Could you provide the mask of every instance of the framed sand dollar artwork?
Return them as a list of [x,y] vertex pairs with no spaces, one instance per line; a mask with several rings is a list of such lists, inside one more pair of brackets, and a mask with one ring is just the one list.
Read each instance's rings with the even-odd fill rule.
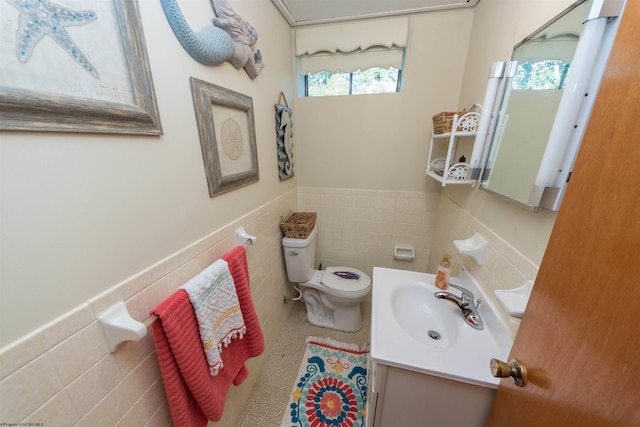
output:
[[259,175],[253,107],[252,98],[214,84],[192,77],[190,78],[191,86],[204,164],[210,197],[214,197],[218,195],[258,181]]

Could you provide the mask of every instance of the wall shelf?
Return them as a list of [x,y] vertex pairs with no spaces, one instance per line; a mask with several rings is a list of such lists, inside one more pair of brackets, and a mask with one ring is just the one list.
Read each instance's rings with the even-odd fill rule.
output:
[[[451,131],[449,132],[436,134],[432,133],[430,145],[428,161],[425,175],[441,183],[443,187],[449,185],[471,184],[475,185],[476,181],[473,177],[473,171],[471,166],[473,159],[471,163],[463,162],[455,162],[453,158],[456,152],[456,147],[459,137],[476,137],[480,121],[480,112],[469,112],[460,116],[454,115]],[[439,151],[436,145],[444,146],[447,152],[446,157],[436,157],[435,151]]]

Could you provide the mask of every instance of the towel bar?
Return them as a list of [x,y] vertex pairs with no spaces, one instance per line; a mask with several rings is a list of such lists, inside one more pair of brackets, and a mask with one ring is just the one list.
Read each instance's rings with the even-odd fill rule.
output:
[[[99,325],[103,333],[107,347],[109,352],[115,352],[120,343],[127,341],[135,341],[139,340],[145,336],[147,331],[147,327],[153,323],[159,316],[152,314],[140,322],[131,317],[124,302],[120,301],[96,316]],[[243,227],[239,227],[235,230],[236,236],[236,243],[240,246],[247,247],[256,243],[256,237],[248,234]]]
[[239,227],[235,230],[236,236],[236,243],[241,246],[248,247],[246,246],[254,245],[256,242],[256,237],[248,234],[243,227]]
[[147,329],[146,325],[133,319],[130,315],[124,302],[120,301],[109,308],[100,313],[96,317],[99,325],[103,333],[107,347],[109,352],[114,352],[120,343],[127,341],[136,341],[142,338],[146,335]]

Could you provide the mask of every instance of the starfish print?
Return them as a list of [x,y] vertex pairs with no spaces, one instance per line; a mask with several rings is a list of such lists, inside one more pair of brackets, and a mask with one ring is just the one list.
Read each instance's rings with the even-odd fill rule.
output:
[[54,4],[50,4],[50,0],[5,0],[20,11],[17,39],[16,52],[18,59],[21,63],[27,63],[31,57],[34,49],[37,44],[44,36],[48,35],[55,41],[78,63],[95,78],[100,78],[95,68],[74,42],[63,27],[85,25],[97,19],[95,12],[91,11],[73,11]]

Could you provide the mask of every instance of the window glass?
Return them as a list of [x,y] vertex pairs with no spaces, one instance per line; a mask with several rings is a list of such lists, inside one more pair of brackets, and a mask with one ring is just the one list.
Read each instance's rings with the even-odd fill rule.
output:
[[345,73],[339,72],[333,73],[325,71],[307,75],[305,79],[306,91],[306,96],[336,96],[354,94],[366,94],[389,93],[398,92],[399,85],[400,71],[392,67],[385,69],[378,67],[374,67],[364,71],[358,70],[351,73]]
[[352,74],[352,94],[366,94],[389,93],[396,92],[398,87],[398,70],[393,68],[387,70],[377,67],[362,71],[358,70]]
[[570,63],[558,60],[543,60],[545,61],[531,62],[532,61],[518,63],[516,74],[513,81],[513,90],[551,90],[564,89],[566,82],[566,78],[570,67]]
[[349,91],[350,81],[349,83],[350,74],[341,72],[333,73],[326,71],[322,71],[314,74],[308,74],[306,80],[307,92],[306,90],[307,96],[331,96],[348,95]]

